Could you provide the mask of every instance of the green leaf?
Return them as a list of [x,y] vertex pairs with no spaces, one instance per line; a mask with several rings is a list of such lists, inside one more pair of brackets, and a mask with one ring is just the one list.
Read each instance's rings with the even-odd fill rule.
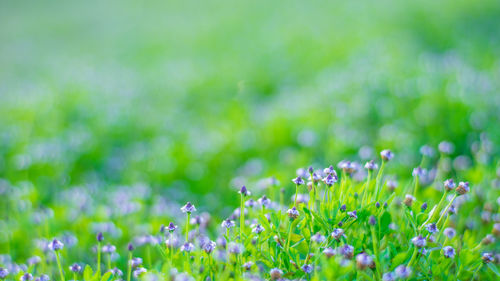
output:
[[105,273],[101,278],[101,281],[110,281],[112,278],[113,277],[111,272],[109,272]]
[[498,276],[500,276],[500,274],[498,270],[494,264],[490,263],[488,263],[487,266]]
[[83,275],[85,281],[88,281],[92,280],[93,272],[92,268],[88,265],[86,265],[84,270]]

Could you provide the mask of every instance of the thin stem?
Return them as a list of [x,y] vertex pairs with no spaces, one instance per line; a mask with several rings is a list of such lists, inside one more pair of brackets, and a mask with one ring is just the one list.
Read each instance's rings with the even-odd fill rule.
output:
[[297,183],[296,186],[296,190],[294,202],[294,206],[297,207],[297,203],[298,189],[299,187]]
[[373,251],[375,256],[376,270],[376,280],[380,280],[381,276],[382,276],[381,271],[381,267],[379,255],[378,240],[376,235],[374,226],[371,226],[372,241]]
[[446,215],[446,212],[447,214],[449,208],[450,208],[457,196],[457,194],[455,194],[452,199],[446,207],[440,217],[437,223],[436,222],[436,227],[437,225],[439,229],[439,225],[442,220]]
[[188,242],[189,234],[189,227],[190,217],[191,213],[189,212],[187,212],[187,216],[186,227],[185,239],[186,243]]
[[97,253],[97,273],[100,279],[101,275],[101,270],[100,266],[101,262],[101,244],[99,240],[98,244]]
[[364,206],[364,204],[367,199],[366,199],[368,195],[369,191],[370,184],[372,172],[371,170],[368,170],[368,173],[364,189],[363,188],[363,193],[362,197],[361,206]]
[[415,247],[411,258],[408,264],[408,266],[410,266],[411,267],[416,258],[418,254],[418,249],[419,248]]
[[380,193],[380,188],[381,190],[380,184],[383,173],[385,166],[386,161],[382,161],[381,165],[376,178],[375,195],[375,201],[379,201]]
[[130,281],[131,279],[132,263],[132,253],[133,252],[129,251],[128,264],[127,277],[127,281]]
[[288,229],[287,242],[286,246],[285,251],[288,252],[291,238],[291,230],[293,222],[294,221],[290,220],[289,228]]
[[416,199],[417,197],[417,192],[419,185],[419,177],[418,174],[415,178],[415,182],[413,195]]
[[173,232],[171,232],[170,235],[170,260],[172,266],[173,264]]
[[244,215],[245,207],[244,203],[245,204],[244,196],[245,195],[241,194],[240,215],[240,240],[243,240],[243,235],[244,229],[245,217],[244,219],[245,213]]
[[64,275],[60,260],[59,252],[57,251],[55,251],[55,254],[58,267],[60,275],[62,281],[65,281]]
[[111,254],[108,254],[107,259],[107,266],[109,270],[113,269],[111,267]]

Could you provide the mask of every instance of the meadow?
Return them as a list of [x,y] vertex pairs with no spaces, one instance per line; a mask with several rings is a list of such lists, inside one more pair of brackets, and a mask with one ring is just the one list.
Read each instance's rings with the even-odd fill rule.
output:
[[275,1],[104,1],[1,1],[0,10],[0,280],[194,280],[495,280],[499,278],[500,132],[500,5],[497,0],[467,1]]

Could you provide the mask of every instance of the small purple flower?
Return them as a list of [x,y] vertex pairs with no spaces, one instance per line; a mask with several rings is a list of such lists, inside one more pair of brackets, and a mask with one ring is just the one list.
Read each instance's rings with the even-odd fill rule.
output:
[[104,233],[100,232],[96,235],[96,239],[98,242],[102,242],[104,238],[103,235],[103,234]]
[[269,208],[272,202],[271,200],[264,195],[263,197],[262,195],[262,197],[258,199],[258,203],[262,206],[266,208]]
[[366,162],[365,166],[363,167],[369,171],[372,171],[378,169],[378,165],[373,161],[375,160],[371,160],[368,162]]
[[392,272],[386,272],[388,273],[384,273],[382,279],[384,281],[395,281],[396,279],[396,277],[394,273]]
[[122,276],[123,274],[123,272],[119,269],[115,267],[116,268],[114,268],[108,271],[111,272],[113,276]]
[[411,274],[412,272],[411,268],[404,265],[401,265],[397,267],[396,266],[395,273],[398,278],[404,279],[408,278]]
[[331,175],[335,177],[336,179],[337,175],[337,174],[335,170],[331,164],[330,166],[326,168],[323,170],[324,174]]
[[449,179],[445,180],[443,184],[446,191],[450,191],[456,188],[456,185],[453,179]]
[[463,195],[469,192],[470,190],[469,183],[467,182],[460,182],[456,188],[456,193],[459,195]]
[[330,187],[331,186],[335,183],[336,183],[338,179],[336,175],[335,176],[331,174],[328,174],[323,180],[324,184]]
[[340,228],[337,228],[333,230],[331,235],[334,239],[339,240],[340,240],[340,239],[344,234],[344,230]]
[[449,227],[445,229],[444,229],[443,233],[445,233],[443,234],[449,238],[447,239],[452,239],[456,234],[456,232],[454,228]]
[[420,153],[425,156],[430,157],[432,157],[434,154],[434,149],[431,147],[427,145],[425,145],[420,148]]
[[357,171],[358,167],[357,163],[352,162],[345,160],[341,160],[343,161],[339,162],[338,167],[344,171],[345,173],[350,174],[355,173],[353,172]]
[[240,193],[242,196],[247,197],[245,196],[250,196],[251,194],[251,192],[246,188],[247,187],[243,185],[238,193]]
[[253,262],[251,261],[247,261],[249,262],[244,263],[242,267],[247,271],[250,271],[253,265]]
[[292,178],[292,182],[293,182],[297,185],[299,186],[304,184],[305,183],[303,179],[299,176],[297,177],[293,179]]
[[310,264],[306,264],[301,267],[302,271],[303,271],[307,274],[309,274],[313,271],[314,267]]
[[482,256],[482,261],[487,264],[487,263],[491,263],[494,262],[494,258],[492,254],[490,253],[484,253]]
[[420,166],[415,168],[414,167],[412,174],[413,177],[419,177],[419,178],[423,177],[427,174],[427,170],[422,168]]
[[134,247],[132,243],[129,243],[127,247],[128,251],[133,251],[134,249]]
[[311,237],[311,240],[314,242],[319,244],[324,242],[326,240],[325,236],[321,235],[323,234],[317,233]]
[[58,251],[64,248],[64,244],[60,241],[56,239],[53,239],[48,245],[48,249],[54,251]]
[[210,241],[206,243],[203,246],[203,250],[208,254],[212,253],[215,249],[217,244],[213,241]]
[[194,250],[194,245],[192,243],[186,242],[185,244],[181,246],[181,251],[184,251],[189,253],[190,252],[193,250]]
[[229,229],[235,226],[235,222],[231,220],[229,218],[225,220],[223,220],[223,222],[221,224],[222,227],[228,229]]
[[171,233],[173,233],[178,227],[171,222],[170,222],[168,226],[165,228]]
[[493,234],[497,236],[500,236],[500,223],[496,223],[493,225],[492,232]]
[[455,249],[453,247],[449,246],[445,246],[444,248],[443,246],[443,255],[447,258],[454,258],[455,254]]
[[324,248],[323,255],[324,253],[326,257],[329,258],[330,258],[335,255],[335,250],[330,247],[329,247],[325,249]]
[[44,274],[42,274],[42,275],[36,278],[35,281],[50,281],[50,277],[48,275]]
[[0,268],[0,279],[4,279],[5,278],[9,275],[9,271],[5,268]]
[[421,211],[423,212],[427,209],[428,205],[427,202],[424,202],[421,206]]
[[194,205],[189,202],[187,202],[186,205],[184,205],[181,209],[182,212],[185,213],[189,213],[189,214],[196,211],[196,209]]
[[33,278],[32,274],[28,273],[23,274],[20,278],[20,281],[29,281],[33,279]]
[[361,253],[356,256],[356,263],[358,268],[362,270],[363,270],[372,265],[373,263],[373,258],[365,253]]
[[419,235],[411,239],[412,243],[418,248],[420,248],[425,247],[427,242],[425,238],[421,235]]
[[370,216],[369,220],[369,224],[373,226],[376,224],[376,220],[375,216],[371,215],[373,216]]
[[143,260],[142,259],[142,258],[137,257],[132,259],[131,258],[130,263],[131,267],[137,267],[141,265],[142,265]]
[[228,246],[229,251],[231,254],[238,255],[242,253],[243,251],[243,245],[234,242],[230,242]]
[[429,223],[431,224],[427,224],[426,227],[427,231],[432,234],[433,233],[439,232],[438,231],[438,229],[435,223]]
[[380,203],[377,201],[375,204],[375,206],[377,209],[381,207]]
[[345,212],[346,210],[346,205],[344,204],[342,205],[341,206],[339,209],[341,212]]
[[288,218],[289,216],[290,220],[294,220],[300,216],[298,215],[300,215],[298,210],[297,210],[295,206],[291,208],[292,209],[287,210]]
[[281,278],[283,274],[283,271],[278,268],[274,268],[270,270],[270,274],[271,280],[277,280]]
[[33,265],[37,264],[41,262],[41,258],[38,256],[32,256],[34,257],[30,257],[27,261],[28,265]]
[[451,142],[445,141],[443,141],[439,143],[438,147],[439,151],[443,153],[444,154],[449,154],[453,153],[454,147],[454,146]]
[[144,268],[142,267],[138,267],[140,268],[135,269],[133,273],[133,275],[136,279],[137,278],[143,274],[147,272],[148,271]]
[[349,217],[356,219],[357,219],[357,211],[355,210],[347,213]]
[[70,271],[77,273],[79,273],[81,270],[82,269],[81,266],[76,263],[75,263],[69,267]]
[[262,233],[265,230],[263,226],[259,224],[257,224],[252,230],[253,233],[258,234]]
[[350,245],[346,244],[347,245],[342,246],[339,251],[341,255],[342,255],[347,259],[351,259],[353,256],[354,251],[354,247]]
[[109,254],[114,252],[116,251],[116,247],[113,245],[109,244],[102,246],[102,252],[105,253],[109,253]]
[[246,200],[245,203],[245,207],[254,208],[252,207],[256,206],[256,202],[252,199],[248,199],[250,200]]
[[393,180],[388,180],[386,183],[386,185],[389,191],[392,192],[396,189],[398,185],[397,181]]
[[391,160],[394,156],[394,155],[391,150],[387,149],[380,151],[380,155],[382,159],[382,160],[387,162]]

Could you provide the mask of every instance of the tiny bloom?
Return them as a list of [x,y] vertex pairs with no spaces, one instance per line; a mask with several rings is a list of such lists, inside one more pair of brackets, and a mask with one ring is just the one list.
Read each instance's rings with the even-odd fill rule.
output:
[[312,173],[312,174],[309,178],[308,180],[314,182],[315,184],[319,182],[322,179],[320,175],[316,173]]
[[24,273],[26,274],[23,274],[20,278],[21,281],[29,281],[33,279],[33,278],[32,274],[28,273]]
[[295,220],[298,216],[299,218],[299,212],[296,208],[295,206],[291,208],[292,209],[287,210],[288,217],[292,220]]
[[98,242],[102,242],[104,238],[103,235],[103,234],[104,233],[100,232],[96,235],[96,239]]
[[328,175],[333,175],[331,176],[337,177],[337,174],[332,165],[330,165],[330,166],[324,169],[323,172]]
[[353,256],[354,251],[354,247],[350,245],[347,244],[341,247],[340,248],[340,254],[344,256],[347,259],[351,259]]
[[116,251],[116,247],[113,245],[109,244],[102,246],[102,252],[105,253],[112,253]]
[[238,255],[242,253],[243,251],[243,246],[240,244],[234,242],[230,242],[228,246],[229,250],[229,252],[235,255]]
[[251,261],[246,262],[244,265],[243,263],[243,267],[246,271],[250,271],[252,266],[253,266],[253,262]]
[[430,157],[432,157],[434,154],[434,149],[431,147],[427,145],[425,145],[420,148],[420,153],[425,156]]
[[193,250],[194,250],[194,245],[191,243],[187,242],[181,246],[181,251],[184,251],[189,253],[190,252]]
[[80,265],[76,263],[75,263],[69,267],[70,271],[77,273],[81,271],[81,269],[82,269]]
[[444,248],[443,246],[443,255],[447,258],[454,258],[455,254],[455,249],[453,247],[449,246],[445,246]]
[[493,225],[492,232],[495,236],[500,236],[500,223],[496,223]]
[[387,187],[390,192],[393,192],[397,187],[398,183],[394,180],[388,180],[386,183]]
[[243,196],[245,197],[251,195],[251,192],[246,188],[247,187],[243,185],[238,193],[239,193]]
[[127,247],[128,251],[133,251],[134,249],[134,247],[132,243],[129,243]]
[[203,250],[208,254],[209,254],[215,250],[217,243],[213,241],[209,241],[209,242],[203,245]]
[[34,257],[30,257],[27,261],[28,265],[33,265],[37,264],[41,262],[41,258],[38,256],[32,256]]
[[484,253],[482,256],[482,261],[485,263],[492,263],[494,260],[494,258],[492,254],[490,253]]
[[3,279],[7,277],[9,275],[9,271],[5,268],[0,268],[0,278]]
[[168,226],[166,228],[170,233],[174,232],[177,228],[176,224],[175,226],[171,221]]
[[314,267],[310,264],[306,264],[301,267],[302,271],[303,271],[307,274],[309,274],[313,271]]
[[406,206],[411,207],[414,201],[416,200],[415,197],[409,194],[407,194],[406,193],[405,198],[403,202]]
[[378,165],[373,161],[375,160],[371,160],[368,162],[366,162],[365,166],[363,167],[369,171],[372,171],[378,169]]
[[483,245],[487,245],[491,244],[495,242],[495,237],[494,239],[493,235],[489,234],[487,235],[483,238],[481,242]]
[[380,203],[377,201],[375,205],[377,209],[381,207]]
[[369,220],[369,224],[373,226],[376,224],[376,220],[375,216],[371,215],[373,216],[370,216]]
[[447,239],[452,239],[456,234],[456,232],[454,228],[449,227],[445,229],[444,229],[443,233],[445,233],[443,234],[449,238]]
[[421,211],[423,212],[427,209],[428,205],[427,202],[424,202],[421,206]]
[[426,242],[427,242],[425,238],[421,235],[420,235],[411,239],[412,242],[416,247],[421,248],[426,246]]
[[186,205],[184,205],[181,209],[182,212],[185,213],[191,213],[196,211],[196,209],[194,205],[189,202],[187,202]]
[[229,229],[235,226],[235,222],[231,220],[229,218],[225,220],[223,220],[223,222],[221,224],[222,227],[228,229]]
[[337,228],[333,230],[331,235],[334,239],[339,240],[344,234],[344,230],[340,228]]
[[297,185],[299,186],[304,184],[305,183],[303,179],[299,176],[297,177],[293,179],[292,178],[292,182],[293,182]]
[[35,281],[50,281],[50,277],[48,275],[44,274],[42,274],[42,275],[36,278]]
[[114,268],[108,271],[110,272],[115,276],[122,276],[123,274],[123,272],[119,269],[115,267],[116,268]]
[[308,170],[309,174],[312,174],[314,172],[314,168],[311,166],[309,166]]
[[258,234],[262,233],[265,229],[264,228],[261,224],[257,224],[252,230],[253,233]]
[[358,268],[362,270],[365,269],[371,265],[372,265],[373,261],[373,258],[370,256],[364,253],[361,253],[356,256],[356,263]]
[[357,211],[355,210],[347,213],[349,217],[356,219],[357,219]]
[[324,253],[326,257],[329,258],[335,255],[335,250],[330,247],[326,248],[323,252],[323,255]]
[[274,268],[270,270],[270,274],[271,280],[277,280],[281,278],[283,274],[283,271],[278,268]]
[[343,161],[339,162],[338,167],[344,171],[344,172],[348,174],[352,174],[354,172],[358,169],[358,167],[357,163],[352,162],[345,160],[341,160]]
[[391,160],[394,156],[394,155],[391,150],[387,149],[380,151],[380,155],[383,161],[387,161],[386,162]]
[[326,240],[325,236],[324,236],[319,233],[317,233],[311,237],[311,240],[314,242],[319,244],[320,243],[324,242]]
[[467,182],[460,182],[456,188],[456,193],[459,195],[463,195],[469,192],[470,190],[469,183]]
[[454,147],[454,146],[451,142],[445,141],[443,141],[439,143],[438,148],[441,153],[445,154],[449,154],[453,153]]
[[396,278],[395,274],[392,272],[387,272],[389,273],[384,273],[382,279],[384,281],[394,281]]
[[445,180],[443,184],[446,191],[450,191],[456,188],[456,185],[453,179],[449,179]]
[[341,206],[339,210],[342,212],[345,212],[346,210],[346,205],[344,204],[342,205]]
[[258,199],[258,203],[262,206],[266,208],[269,208],[272,202],[271,200],[264,195],[263,197],[262,195],[262,197]]
[[432,234],[433,233],[439,232],[438,231],[438,229],[435,223],[429,223],[431,224],[427,224],[426,227],[427,231]]
[[133,273],[133,275],[136,279],[137,278],[143,274],[147,272],[148,271],[144,268],[142,267],[138,267],[140,268],[135,269]]
[[58,251],[64,248],[64,244],[60,241],[56,239],[54,239],[48,244],[48,248],[53,251]]
[[407,278],[411,275],[412,271],[411,268],[404,265],[399,265],[401,266],[396,267],[395,272],[396,276],[399,278],[403,279]]
[[130,265],[133,267],[137,267],[141,265],[143,261],[142,258],[137,257],[130,260]]
[[421,167],[417,167],[413,169],[412,176],[415,177],[422,177],[426,175],[427,171],[426,169],[422,169]]

